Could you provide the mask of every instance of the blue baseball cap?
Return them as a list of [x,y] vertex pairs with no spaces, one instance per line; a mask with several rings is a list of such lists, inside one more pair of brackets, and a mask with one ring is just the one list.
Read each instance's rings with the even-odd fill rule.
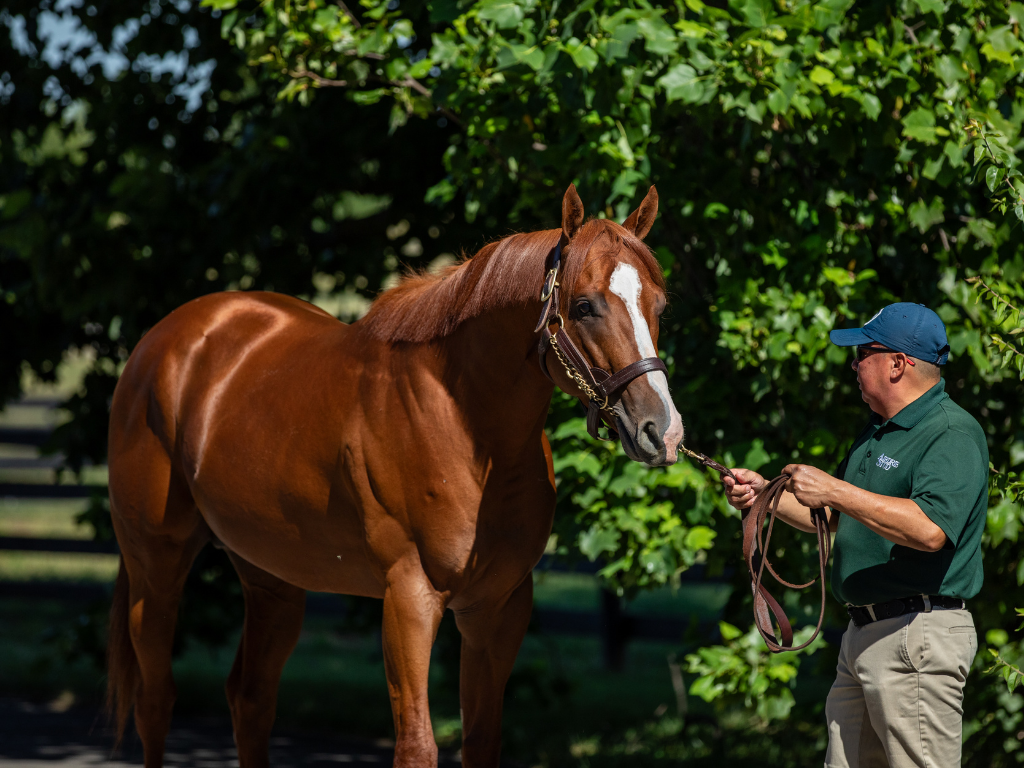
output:
[[880,343],[892,350],[901,352],[913,358],[943,366],[948,361],[949,346],[944,324],[935,312],[921,304],[901,302],[885,306],[861,328],[834,330],[829,334],[832,343],[844,347],[868,344],[872,342]]

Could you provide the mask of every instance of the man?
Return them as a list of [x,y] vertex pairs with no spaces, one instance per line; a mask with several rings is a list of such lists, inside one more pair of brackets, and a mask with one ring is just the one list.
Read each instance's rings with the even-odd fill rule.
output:
[[[826,768],[872,766],[949,768],[961,764],[963,687],[978,646],[974,622],[964,603],[979,592],[983,579],[980,543],[987,512],[988,448],[981,426],[946,395],[939,368],[947,362],[949,347],[941,318],[921,304],[897,303],[884,308],[862,328],[832,331],[829,338],[837,345],[858,347],[852,364],[863,397],[873,413],[834,477],[807,465],[790,464],[782,471],[790,476],[778,512],[779,518],[802,530],[814,532],[810,509],[829,506],[831,528],[835,533],[832,591],[847,607],[852,619],[842,641],[836,679],[826,703],[829,738]],[[767,481],[752,470],[738,469],[738,484],[726,477],[729,504],[740,510],[750,506]]]

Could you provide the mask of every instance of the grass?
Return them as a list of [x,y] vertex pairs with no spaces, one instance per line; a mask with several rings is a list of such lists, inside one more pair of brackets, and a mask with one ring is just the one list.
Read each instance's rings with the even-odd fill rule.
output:
[[[74,517],[84,511],[88,505],[88,499],[46,500],[3,498],[0,501],[0,536],[20,536],[27,537],[91,539],[91,533],[86,527],[78,525]],[[0,476],[6,479],[6,472],[2,472]]]
[[117,573],[119,556],[106,554],[76,553],[72,554],[39,552],[2,552],[0,556],[0,580],[13,581],[58,580],[81,582],[91,582],[112,583]]
[[[35,580],[57,580],[99,582],[112,582],[117,573],[118,561],[117,555],[99,554],[0,551],[0,580],[18,581]],[[86,508],[88,500],[32,500],[0,498],[0,536],[86,539],[91,538],[89,530],[75,523],[75,516]]]

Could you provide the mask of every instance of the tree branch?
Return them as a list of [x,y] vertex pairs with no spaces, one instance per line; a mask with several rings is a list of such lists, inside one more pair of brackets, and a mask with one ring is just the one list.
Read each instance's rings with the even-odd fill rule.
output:
[[305,77],[311,80],[321,87],[350,87],[350,82],[343,80],[337,80],[323,77],[317,73],[305,69],[289,71],[288,75],[295,79]]
[[906,33],[910,38],[915,45],[920,44],[915,34],[916,30],[925,25],[925,21],[921,21],[913,26],[912,27],[904,24],[904,28]]
[[336,3],[350,20],[357,29],[361,28],[361,24],[354,14],[342,0],[336,0]]

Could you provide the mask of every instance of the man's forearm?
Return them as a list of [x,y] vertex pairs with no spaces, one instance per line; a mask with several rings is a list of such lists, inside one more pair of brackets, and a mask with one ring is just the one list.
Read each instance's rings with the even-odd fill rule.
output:
[[[830,495],[830,506],[856,520],[893,543],[922,551],[937,551],[943,547],[946,541],[946,535],[921,509],[913,500],[886,496],[869,492],[845,482],[838,482]],[[793,501],[799,505],[794,496]]]
[[800,503],[792,493],[784,491],[779,503],[777,517],[792,526],[800,530],[813,533],[816,529],[810,514],[811,510]]

